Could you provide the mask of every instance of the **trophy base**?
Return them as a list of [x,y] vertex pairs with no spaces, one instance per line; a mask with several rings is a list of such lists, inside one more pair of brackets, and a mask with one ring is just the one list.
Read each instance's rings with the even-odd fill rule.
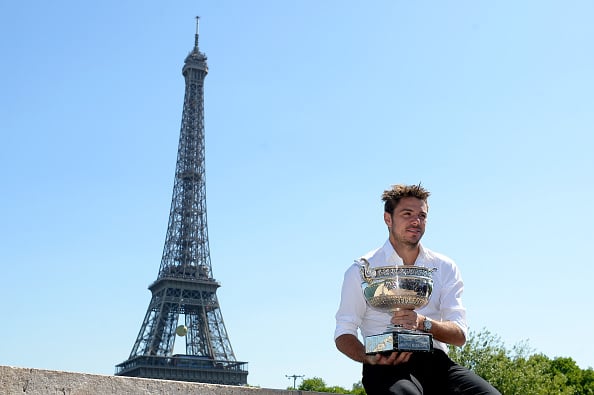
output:
[[385,354],[389,354],[393,352],[432,352],[433,348],[432,335],[429,333],[399,329],[376,335],[365,337],[365,350],[367,355],[371,355],[379,353]]

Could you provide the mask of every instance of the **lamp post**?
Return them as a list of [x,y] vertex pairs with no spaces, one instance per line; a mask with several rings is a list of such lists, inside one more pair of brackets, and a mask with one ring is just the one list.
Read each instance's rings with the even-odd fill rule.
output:
[[305,376],[301,375],[297,375],[293,374],[294,375],[286,375],[287,378],[290,379],[292,378],[293,380],[293,389],[296,389],[296,379],[298,378],[302,378]]

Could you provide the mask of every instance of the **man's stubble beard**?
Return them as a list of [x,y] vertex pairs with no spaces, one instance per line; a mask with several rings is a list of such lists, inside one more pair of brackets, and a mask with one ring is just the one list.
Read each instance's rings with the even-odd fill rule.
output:
[[400,236],[393,234],[395,235],[392,235],[394,240],[395,240],[397,245],[401,245],[406,247],[409,248],[417,248],[419,245],[423,235],[422,233],[417,241],[411,241],[404,237],[400,237]]

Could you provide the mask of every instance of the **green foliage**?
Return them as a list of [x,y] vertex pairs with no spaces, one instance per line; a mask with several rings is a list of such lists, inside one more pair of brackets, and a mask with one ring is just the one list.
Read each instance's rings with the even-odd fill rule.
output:
[[536,354],[529,348],[525,342],[517,344],[510,351],[505,347],[499,338],[488,331],[484,330],[478,333],[470,333],[469,338],[464,346],[459,348],[450,345],[450,357],[460,364],[469,368],[495,386],[504,395],[547,395],[551,394],[562,395],[594,395],[594,373],[591,368],[587,370],[581,370],[571,358],[557,358],[552,360],[541,354]]
[[361,381],[358,382],[353,384],[351,394],[358,395],[366,395],[366,393],[364,389]]
[[300,390],[311,391],[324,392],[326,392],[321,390],[327,389],[326,388],[326,384],[323,379],[316,377],[308,379],[304,379],[298,388]]
[[323,379],[316,377],[309,379],[304,379],[297,389],[307,391],[324,392],[328,393],[345,394],[350,394],[351,392],[339,386],[327,387]]
[[[338,386],[334,386],[328,387],[323,379],[315,377],[311,378],[304,379],[297,389],[303,391],[321,392],[328,393],[343,394],[366,395],[365,391],[360,381],[354,384],[353,385],[353,389],[350,391],[342,387]],[[294,389],[289,387],[288,389]]]

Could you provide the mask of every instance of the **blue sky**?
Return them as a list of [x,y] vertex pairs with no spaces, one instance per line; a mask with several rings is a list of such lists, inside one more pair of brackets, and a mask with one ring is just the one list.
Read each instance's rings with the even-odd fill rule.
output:
[[294,382],[285,375],[323,378],[327,384],[348,387],[359,380],[360,366],[334,350],[334,321],[343,273],[355,258],[383,243],[387,236],[382,217],[381,192],[394,183],[423,183],[432,193],[424,245],[456,260],[466,283],[464,298],[471,330],[489,329],[510,347],[522,341],[549,357],[571,357],[583,368],[594,366],[591,282],[594,209],[593,143],[594,111],[593,3],[586,1],[426,1],[224,1],[194,1],[10,2],[0,3],[0,131],[0,178],[3,187],[0,196],[0,297],[4,301],[0,340],[1,365],[107,374],[128,357],[150,300],[149,284],[157,278],[169,213],[184,92],[182,62],[194,44],[195,16],[200,14],[200,49],[207,54],[210,71],[205,84],[206,167],[209,238],[214,276],[222,285],[217,294],[236,358],[249,363],[248,384],[283,389]]

